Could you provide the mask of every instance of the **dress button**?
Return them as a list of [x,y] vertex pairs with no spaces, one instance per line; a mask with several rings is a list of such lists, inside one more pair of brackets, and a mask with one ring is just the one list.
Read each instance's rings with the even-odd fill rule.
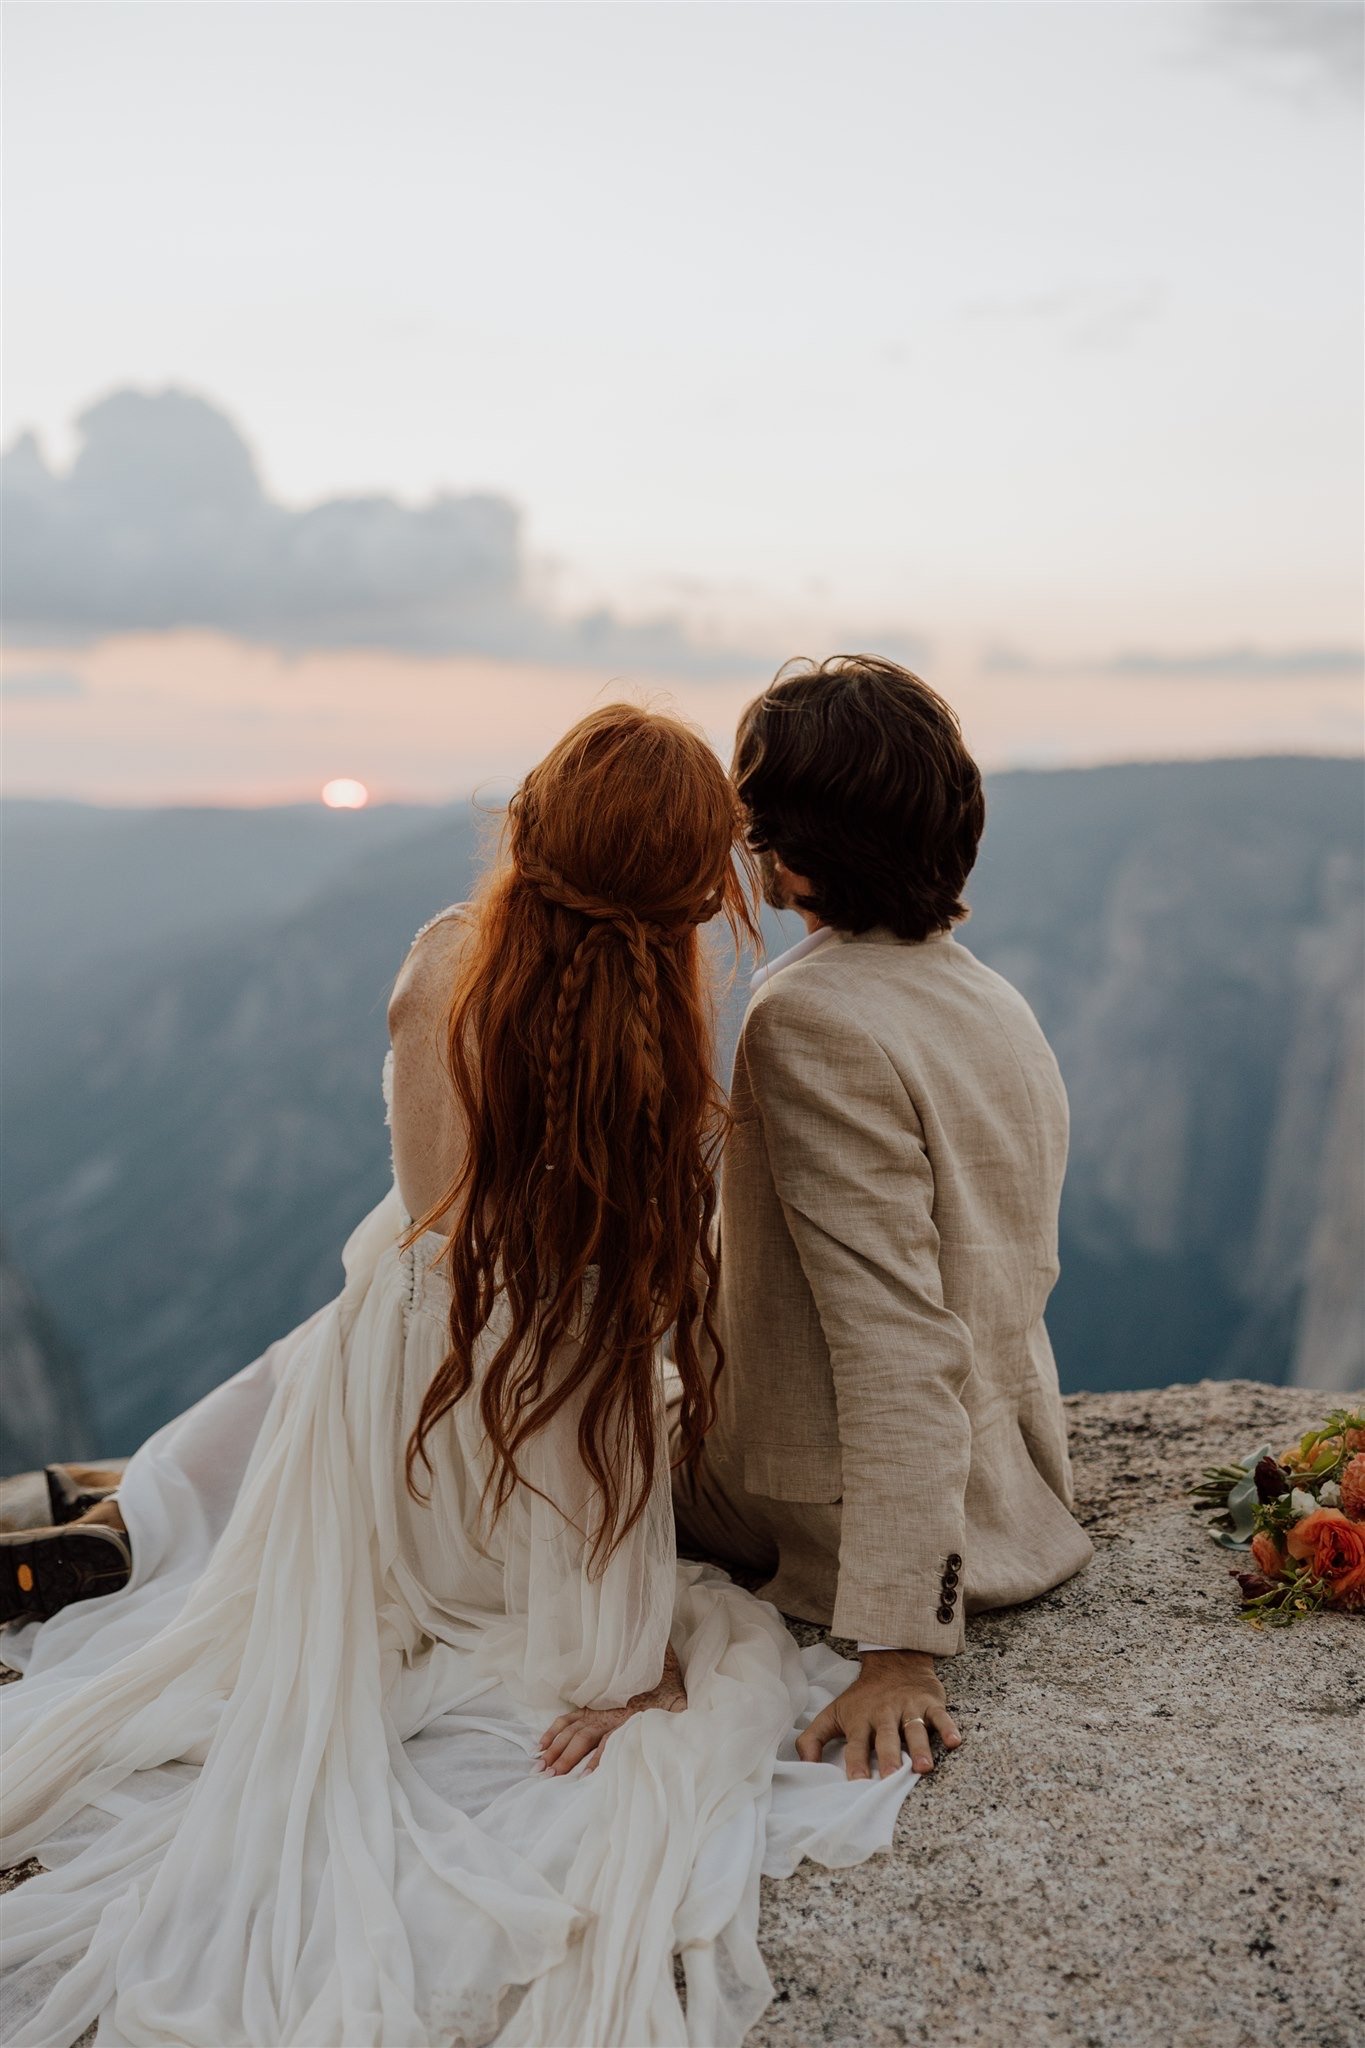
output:
[[937,1609],[937,1617],[941,1623],[951,1623],[955,1618],[954,1608],[945,1602]]
[[963,1561],[961,1555],[954,1553],[947,1558],[947,1567],[954,1570],[959,1570]]

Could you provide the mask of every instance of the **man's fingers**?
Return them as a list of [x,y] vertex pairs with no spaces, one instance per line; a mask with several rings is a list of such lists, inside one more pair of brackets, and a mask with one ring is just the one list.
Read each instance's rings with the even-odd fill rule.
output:
[[904,1751],[908,1751],[916,1774],[929,1773],[935,1766],[930,1731],[938,1734],[946,1750],[960,1746],[962,1738],[946,1707],[926,1702],[923,1716],[900,1712],[901,1704],[910,1705],[902,1691],[900,1701],[877,1700],[875,1691],[864,1706],[854,1687],[843,1698],[843,1713],[838,1712],[839,1701],[825,1708],[797,1739],[797,1754],[804,1762],[820,1761],[826,1743],[842,1734],[845,1740],[845,1772],[850,1779],[869,1779],[874,1739],[879,1775],[888,1776],[900,1767]]
[[961,1744],[962,1738],[956,1724],[946,1708],[933,1707],[929,1711],[929,1717],[935,1730],[946,1748],[955,1748]]
[[872,1731],[870,1724],[865,1722],[856,1729],[846,1734],[845,1760],[846,1776],[851,1779],[866,1779],[870,1777],[870,1744]]
[[824,1745],[838,1733],[837,1719],[830,1704],[821,1711],[797,1739],[796,1746],[798,1756],[802,1761],[817,1762],[821,1760]]
[[903,1724],[906,1744],[910,1752],[913,1770],[921,1774],[931,1771],[934,1766],[928,1727],[924,1719],[916,1717],[908,1717]]
[[878,1718],[876,1730],[876,1750],[879,1772],[882,1777],[886,1777],[899,1768],[902,1760],[901,1727],[895,1712],[891,1711]]

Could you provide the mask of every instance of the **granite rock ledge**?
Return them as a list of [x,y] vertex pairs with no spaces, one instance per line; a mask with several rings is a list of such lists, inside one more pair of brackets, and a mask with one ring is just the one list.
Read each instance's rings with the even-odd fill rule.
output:
[[1210,1543],[1182,1491],[1204,1464],[1293,1439],[1343,1397],[1241,1381],[1203,1382],[1153,1391],[1067,1397],[1078,1508],[1098,1551],[1087,1571],[1038,1602],[970,1619],[965,1653],[945,1667],[951,1703],[966,1740],[906,1801],[891,1853],[848,1872],[805,1868],[763,1889],[761,1938],[777,1997],[745,2045],[749,2048],[1289,2048],[1351,2048],[1365,2036],[1365,1869],[1359,1839],[1365,1804],[1365,1618],[1321,1615],[1285,1631],[1255,1630],[1240,1620],[1227,1556]]
[[965,1741],[906,1801],[890,1855],[849,1872],[804,1869],[763,1891],[762,1940],[778,1995],[745,2048],[900,2048],[1345,2048],[1365,2037],[1365,1876],[1359,1837],[1365,1806],[1365,1617],[1321,1615],[1284,1630],[1257,1630],[1241,1619],[1228,1555],[1211,1543],[1182,1490],[1206,1464],[1243,1456],[1264,1441],[1281,1450],[1344,1397],[1243,1381],[1203,1382],[1147,1392],[1073,1395],[1066,1400],[1079,1514],[1097,1547],[1088,1569],[1042,1600],[969,1619],[965,1652],[945,1667],[949,1698]]

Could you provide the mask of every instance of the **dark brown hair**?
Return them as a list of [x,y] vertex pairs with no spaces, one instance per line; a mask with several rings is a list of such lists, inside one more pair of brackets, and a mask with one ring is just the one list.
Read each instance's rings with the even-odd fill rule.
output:
[[809,878],[812,893],[799,902],[832,927],[855,933],[883,925],[905,940],[922,940],[969,915],[960,895],[976,858],[986,814],[981,779],[952,708],[913,672],[871,655],[840,655],[821,662],[790,662],[741,716],[734,763],[735,780],[750,821],[750,845],[756,852],[774,852],[793,873]]
[[[577,1444],[600,1505],[589,1558],[599,1567],[645,1510],[660,1448],[656,1348],[671,1325],[682,1392],[680,1419],[683,1454],[694,1457],[714,1416],[713,1380],[723,1360],[709,1310],[717,1270],[709,1233],[726,1111],[712,1071],[712,1019],[697,926],[722,913],[735,939],[753,935],[753,862],[743,849],[743,819],[733,786],[705,737],[671,717],[613,704],[581,721],[527,778],[509,805],[504,857],[477,899],[447,1022],[448,1061],[467,1131],[466,1153],[451,1188],[410,1234],[441,1226],[451,1283],[448,1352],[426,1393],[406,1455],[409,1490],[419,1461],[432,1471],[428,1440],[438,1421],[475,1385],[475,1350],[486,1336],[493,1355],[479,1368],[479,1408],[491,1455],[488,1499],[495,1519],[520,1481],[518,1452],[566,1403],[581,1397]],[[713,1368],[702,1367],[700,1332],[713,1346]]]

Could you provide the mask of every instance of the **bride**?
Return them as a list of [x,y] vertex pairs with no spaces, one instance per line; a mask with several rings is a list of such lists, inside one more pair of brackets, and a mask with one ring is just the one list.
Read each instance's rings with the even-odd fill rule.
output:
[[[759,1876],[788,1874],[804,1855],[845,1866],[888,1844],[911,1767],[865,1782],[795,1758],[794,1735],[853,1675],[827,1648],[799,1652],[774,1610],[674,1550],[661,1338],[674,1329],[676,1441],[693,1456],[712,1418],[711,1215],[724,1108],[716,1093],[699,927],[714,916],[751,933],[736,799],[706,741],[672,718],[614,705],[581,722],[528,777],[511,804],[503,854],[472,906],[446,912],[417,936],[395,987],[386,1073],[396,1184],[347,1242],[340,1296],[143,1446],[94,1520],[29,1540],[29,1611],[0,1641],[24,1680],[3,1690],[6,1863],[36,1854],[45,1868],[5,1900],[3,2036],[10,2048],[67,2048],[94,2021],[97,2043],[212,2048],[420,2048],[738,2043],[772,1996],[756,1940]],[[116,1575],[53,1593],[41,1550],[84,1533]]]

